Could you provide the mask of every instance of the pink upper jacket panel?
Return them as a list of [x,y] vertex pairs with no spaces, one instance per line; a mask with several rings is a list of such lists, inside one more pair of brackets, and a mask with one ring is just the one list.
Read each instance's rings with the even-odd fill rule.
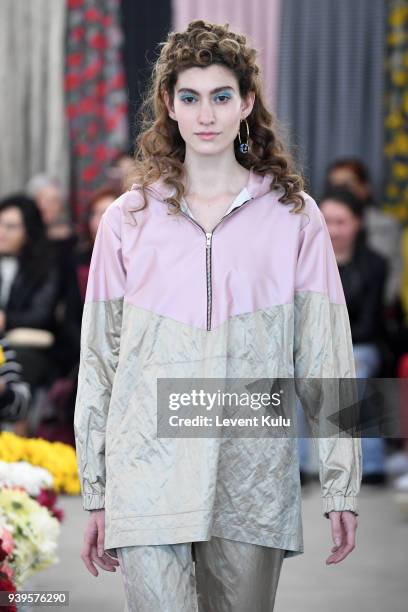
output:
[[206,254],[206,234],[187,214],[169,214],[169,205],[164,201],[173,191],[162,178],[148,187],[148,207],[138,213],[130,210],[142,207],[142,197],[137,185],[114,201],[103,215],[97,234],[92,257],[86,295],[86,302],[119,298],[159,315],[166,316],[186,324],[206,329],[207,314],[208,286],[211,292],[211,329],[219,326],[232,316],[293,302],[295,291],[315,291],[325,293],[332,303],[345,304],[344,294],[332,245],[324,218],[314,199],[302,191],[306,204],[301,214],[289,213],[293,206],[280,203],[278,199],[282,191],[270,191],[271,175],[259,175],[251,169],[247,185],[237,197],[230,213],[213,231],[209,269]]

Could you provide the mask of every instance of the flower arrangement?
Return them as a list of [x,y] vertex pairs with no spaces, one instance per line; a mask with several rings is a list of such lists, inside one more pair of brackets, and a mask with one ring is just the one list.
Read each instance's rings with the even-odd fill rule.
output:
[[53,487],[56,492],[63,492],[72,495],[76,495],[80,494],[80,484],[77,464],[75,450],[72,446],[59,442],[52,442],[39,438],[25,438],[8,431],[4,431],[0,433],[0,460],[9,463],[25,461],[34,466],[45,468],[53,476]]
[[63,510],[55,507],[57,499],[57,495],[53,488],[54,486],[54,479],[48,470],[40,467],[33,466],[27,462],[23,461],[12,463],[0,461],[0,487],[5,487],[21,488],[26,491],[30,496],[35,498],[37,502],[46,507],[58,520],[62,521],[64,516]]
[[26,580],[39,571],[59,561],[56,553],[60,529],[59,521],[50,514],[49,510],[30,497],[26,491],[15,488],[3,487],[0,491],[0,577],[1,585],[0,590],[14,590],[10,587],[14,581],[15,588],[21,588]]

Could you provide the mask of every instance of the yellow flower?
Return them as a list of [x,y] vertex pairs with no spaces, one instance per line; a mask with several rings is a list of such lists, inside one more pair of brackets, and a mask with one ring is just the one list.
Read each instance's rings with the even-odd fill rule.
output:
[[54,476],[54,487],[57,492],[63,491],[73,495],[80,493],[80,486],[75,449],[69,445],[59,442],[51,442],[38,438],[25,438],[18,436],[11,432],[6,431],[0,433],[0,459],[9,462],[24,460],[32,464],[46,468]]
[[391,74],[391,78],[393,82],[396,86],[403,86],[407,81],[407,76],[406,71],[401,70],[397,71],[397,70]]
[[395,162],[392,169],[393,171],[394,176],[399,179],[407,179],[408,177],[408,165],[401,162]]
[[395,184],[389,184],[386,189],[386,195],[390,198],[395,198],[398,194],[399,191]]
[[408,11],[407,7],[403,6],[398,6],[400,7],[396,7],[390,12],[389,19],[389,24],[393,27],[403,26],[404,22],[408,17]]
[[385,122],[385,126],[390,129],[394,129],[399,128],[404,126],[404,121],[401,112],[397,111],[393,111],[386,117]]
[[396,135],[395,142],[395,152],[398,154],[407,154],[408,152],[408,135],[402,132],[398,132]]

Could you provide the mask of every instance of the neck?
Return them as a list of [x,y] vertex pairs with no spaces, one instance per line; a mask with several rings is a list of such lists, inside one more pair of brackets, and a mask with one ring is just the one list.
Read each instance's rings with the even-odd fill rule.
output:
[[222,194],[230,194],[241,190],[247,183],[249,171],[240,164],[236,159],[232,150],[232,155],[212,156],[201,156],[186,152],[184,167],[186,178],[186,190],[185,195],[204,196],[210,198]]
[[345,264],[349,262],[352,258],[353,256],[354,249],[355,248],[351,247],[340,251],[336,249],[335,254],[336,260],[338,264]]
[[49,239],[62,239],[67,238],[73,233],[69,225],[60,223],[61,224],[56,224],[47,227],[47,235]]

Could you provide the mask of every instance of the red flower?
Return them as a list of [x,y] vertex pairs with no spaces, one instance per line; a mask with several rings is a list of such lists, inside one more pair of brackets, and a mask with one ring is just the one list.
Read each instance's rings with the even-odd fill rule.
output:
[[52,489],[46,489],[42,488],[39,495],[37,496],[37,500],[40,504],[50,508],[53,506],[56,500],[56,494],[54,490]]
[[64,510],[54,507],[57,499],[57,495],[53,489],[46,489],[42,488],[40,492],[36,499],[38,503],[48,508],[51,514],[57,518],[61,522],[64,517]]
[[3,546],[3,541],[1,537],[0,539],[0,562],[1,564],[4,560],[8,555],[8,554],[5,550]]
[[9,564],[8,560],[5,560],[0,566],[0,572],[1,572],[7,576],[10,580],[13,580],[14,571],[13,570]]
[[4,527],[3,526],[0,530],[0,561],[2,560],[1,557],[1,549],[7,554],[5,555],[9,555],[13,552],[14,546],[14,542],[11,534],[9,530]]

